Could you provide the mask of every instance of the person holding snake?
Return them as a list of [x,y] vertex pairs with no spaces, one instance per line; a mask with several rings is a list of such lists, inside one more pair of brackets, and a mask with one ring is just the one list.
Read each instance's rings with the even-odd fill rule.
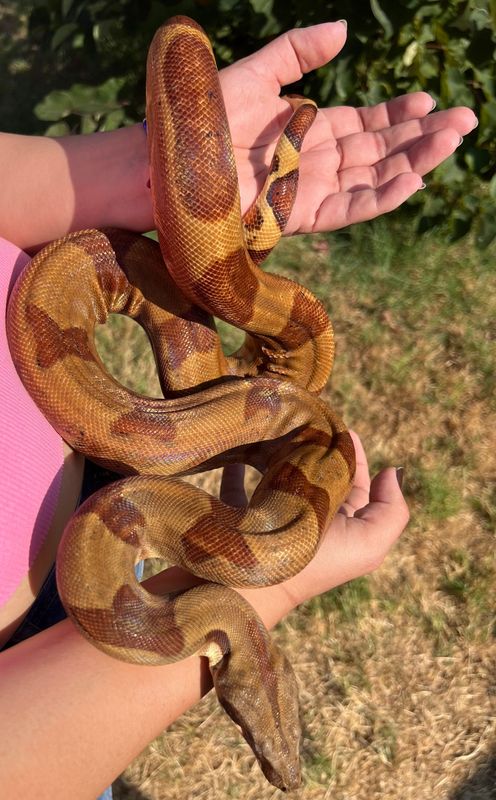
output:
[[[88,645],[67,619],[20,642],[19,628],[39,591],[45,592],[60,534],[78,499],[83,461],[64,444],[25,395],[3,344],[2,493],[2,529],[6,541],[1,568],[3,651],[0,655],[0,762],[8,796],[95,797],[151,739],[210,688],[209,672],[196,656],[152,670],[111,659]],[[392,210],[422,186],[422,176],[448,156],[476,123],[473,113],[465,107],[431,114],[433,103],[425,93],[414,93],[368,109],[320,109],[301,147],[299,190],[284,233],[330,230]],[[146,140],[140,125],[114,132],[56,140],[0,135],[0,165],[4,179],[0,216],[3,297],[5,301],[13,273],[26,260],[20,248],[33,253],[48,241],[88,227],[117,227],[141,232],[153,227]],[[251,207],[264,181],[274,148],[291,111],[279,95],[281,87],[333,58],[345,42],[346,28],[342,23],[327,23],[290,32],[221,73],[221,85],[233,138],[243,213]],[[239,590],[269,627],[302,601],[377,567],[408,521],[408,512],[394,469],[386,469],[370,481],[361,441],[353,434],[357,467],[351,491],[327,530],[318,553],[297,575],[273,587]],[[195,578],[176,568],[151,580],[148,587],[158,594],[194,584]],[[220,498],[232,506],[243,506],[243,494],[236,465],[225,469]],[[31,744],[34,730],[38,744],[34,752]]]

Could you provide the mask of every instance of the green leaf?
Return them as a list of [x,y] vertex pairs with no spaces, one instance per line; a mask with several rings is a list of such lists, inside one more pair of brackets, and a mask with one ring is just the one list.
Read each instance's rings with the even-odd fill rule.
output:
[[393,35],[394,30],[392,24],[387,16],[379,4],[378,0],[370,0],[370,4],[371,10],[374,16],[380,24],[383,27],[386,39],[390,39]]
[[95,132],[97,128],[97,124],[93,117],[88,114],[82,116],[81,122],[80,129],[81,134],[87,134]]
[[467,78],[463,71],[457,67],[448,67],[444,72],[442,79],[442,88],[445,102],[458,105],[472,105],[473,101],[472,95],[467,86]]
[[484,249],[490,245],[496,238],[496,219],[493,211],[490,210],[483,213],[477,222],[476,231],[476,244],[479,249]]
[[103,123],[99,129],[105,131],[114,130],[121,126],[125,119],[125,113],[123,109],[118,109],[113,111],[106,115]]
[[451,227],[451,232],[450,241],[454,242],[463,237],[470,231],[473,219],[471,214],[464,214],[466,215],[457,214],[452,218]]
[[353,94],[355,87],[355,78],[352,66],[352,56],[340,58],[337,62],[335,80],[335,89],[340,99],[344,101],[348,100]]
[[415,61],[419,75],[423,80],[427,79],[428,80],[439,76],[440,72],[440,66],[437,54],[434,52],[424,48],[421,56]]
[[78,25],[75,23],[68,23],[63,25],[55,31],[51,41],[51,49],[55,51],[59,47],[69,38],[78,31]]
[[62,4],[61,11],[62,17],[64,18],[68,16],[70,12],[75,0],[62,0]]
[[69,135],[70,131],[69,125],[65,122],[58,122],[49,126],[43,134],[50,137],[59,137]]
[[273,35],[279,32],[280,27],[273,12],[273,0],[249,0],[249,4],[257,14],[261,14],[266,18],[266,22],[262,27],[260,33],[261,37]]
[[470,170],[470,171],[480,175],[485,171],[490,164],[490,157],[489,152],[485,149],[474,147],[472,147],[467,149],[464,155],[464,159]]
[[479,136],[483,138],[487,137],[490,141],[494,141],[496,128],[496,99],[492,99],[483,105],[480,112]]
[[72,111],[72,103],[70,91],[56,90],[47,95],[44,99],[35,106],[34,111],[37,118],[44,121],[57,121],[66,116]]
[[[102,84],[96,87],[83,84],[75,84],[68,90],[57,90],[50,93],[35,107],[35,114],[39,119],[47,121],[57,121],[71,114],[75,114],[81,117],[92,115],[101,116],[120,109],[121,104],[118,98],[118,94],[124,83],[124,78],[111,78]],[[83,123],[83,127],[87,127],[91,124],[87,121]]]

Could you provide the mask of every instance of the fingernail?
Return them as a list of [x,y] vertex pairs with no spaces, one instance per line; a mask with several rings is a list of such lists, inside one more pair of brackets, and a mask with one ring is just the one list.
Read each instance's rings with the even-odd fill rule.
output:
[[431,98],[432,102],[431,111],[435,109],[437,105],[437,101],[433,98]]
[[401,490],[403,484],[404,470],[403,466],[399,468],[396,468],[396,475],[398,484]]
[[478,127],[479,124],[479,120],[476,118],[474,125],[472,129],[473,130]]
[[337,21],[340,23],[347,29],[348,25],[347,20],[345,19],[341,19]]
[[422,190],[426,188],[426,185],[423,181],[422,183],[419,187],[418,190]]
[[459,146],[463,143],[464,139],[462,136],[460,136],[458,146]]

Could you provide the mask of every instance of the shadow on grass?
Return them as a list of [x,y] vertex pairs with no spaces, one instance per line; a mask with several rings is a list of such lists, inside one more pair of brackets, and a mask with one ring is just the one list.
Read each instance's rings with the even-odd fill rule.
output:
[[124,779],[118,778],[112,785],[113,800],[151,800],[151,795],[142,792],[137,788],[128,784]]
[[479,765],[474,775],[462,783],[449,796],[448,800],[496,800],[496,746],[494,746],[492,751]]

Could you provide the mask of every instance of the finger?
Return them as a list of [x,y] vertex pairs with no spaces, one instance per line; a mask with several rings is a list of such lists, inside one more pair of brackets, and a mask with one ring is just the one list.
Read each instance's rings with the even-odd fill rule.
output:
[[355,449],[356,470],[352,488],[346,500],[339,511],[349,516],[353,516],[356,510],[367,504],[369,500],[370,478],[367,458],[362,444],[358,435],[355,431],[349,430],[350,434],[352,438]]
[[241,464],[233,464],[224,467],[221,482],[220,492],[219,496],[222,501],[229,505],[237,507],[243,507],[247,505],[247,498],[244,486],[245,465]]
[[283,86],[299,80],[303,74],[322,66],[335,57],[342,48],[346,39],[346,26],[340,22],[330,22],[303,28],[294,29],[283,34],[255,53],[243,60],[243,64],[248,67],[261,77],[277,85],[277,91]]
[[462,106],[432,113],[435,104],[431,96],[424,92],[413,92],[373,106],[357,108],[348,107],[332,108],[323,110],[328,119],[336,138],[360,133],[381,131],[396,128],[405,123],[422,121],[427,124],[426,130],[430,131],[451,126],[457,128],[464,135],[473,129],[477,123],[477,119],[474,113],[470,108]]
[[379,473],[371,482],[369,503],[355,513],[353,519],[348,520],[346,533],[349,558],[361,559],[363,572],[370,572],[377,568],[382,562],[385,556],[405,528],[409,520],[409,510],[400,488],[395,468],[387,468]]
[[429,136],[425,136],[411,145],[402,152],[390,156],[371,166],[356,167],[343,170],[339,175],[339,186],[341,191],[350,192],[368,187],[375,188],[387,183],[399,175],[410,172],[423,176],[434,169],[454,152],[461,143],[459,134],[453,128],[437,132]]
[[340,169],[375,164],[392,154],[406,150],[426,136],[439,132],[451,137],[454,151],[461,137],[470,132],[476,123],[476,117],[470,109],[451,109],[447,111],[435,113],[421,119],[412,120],[376,131],[368,131],[349,135],[339,139],[338,146],[341,156]]
[[[363,575],[372,572],[382,564],[386,555],[406,527],[409,519],[409,511],[397,479],[395,468],[389,467],[375,476],[370,485],[370,500],[363,508],[356,512],[354,518],[346,520],[346,535],[339,540],[341,547],[341,558],[349,564],[352,575]],[[338,543],[335,536],[328,537],[336,549]]]
[[370,107],[362,107],[357,109],[363,131],[371,131],[381,130],[407,121],[425,117],[435,108],[435,102],[431,96],[424,92],[413,92]]
[[[423,184],[421,176],[414,173],[406,173],[396,177],[376,189],[367,188],[330,195],[321,203],[311,227],[304,228],[313,232],[323,232],[335,230],[348,225],[372,219],[382,214],[387,213],[397,208],[418,190],[422,188]],[[303,231],[302,225],[299,230]]]
[[424,117],[432,110],[434,101],[431,96],[424,92],[413,92],[370,107],[355,108],[351,106],[340,106],[322,109],[322,113],[331,129],[336,139],[366,131],[378,131],[409,120]]
[[339,584],[371,572],[381,565],[388,551],[400,536],[409,519],[408,510],[398,483],[395,469],[388,468],[375,477],[371,484],[369,502],[352,518],[348,518],[341,514],[336,515],[323,540],[317,555],[291,582],[294,588],[294,594],[305,599]]
[[383,532],[390,528],[393,534],[399,527],[404,528],[409,518],[409,511],[398,480],[396,469],[392,468],[385,468],[371,482],[369,503],[355,513],[355,517],[362,520],[367,526],[380,528]]

